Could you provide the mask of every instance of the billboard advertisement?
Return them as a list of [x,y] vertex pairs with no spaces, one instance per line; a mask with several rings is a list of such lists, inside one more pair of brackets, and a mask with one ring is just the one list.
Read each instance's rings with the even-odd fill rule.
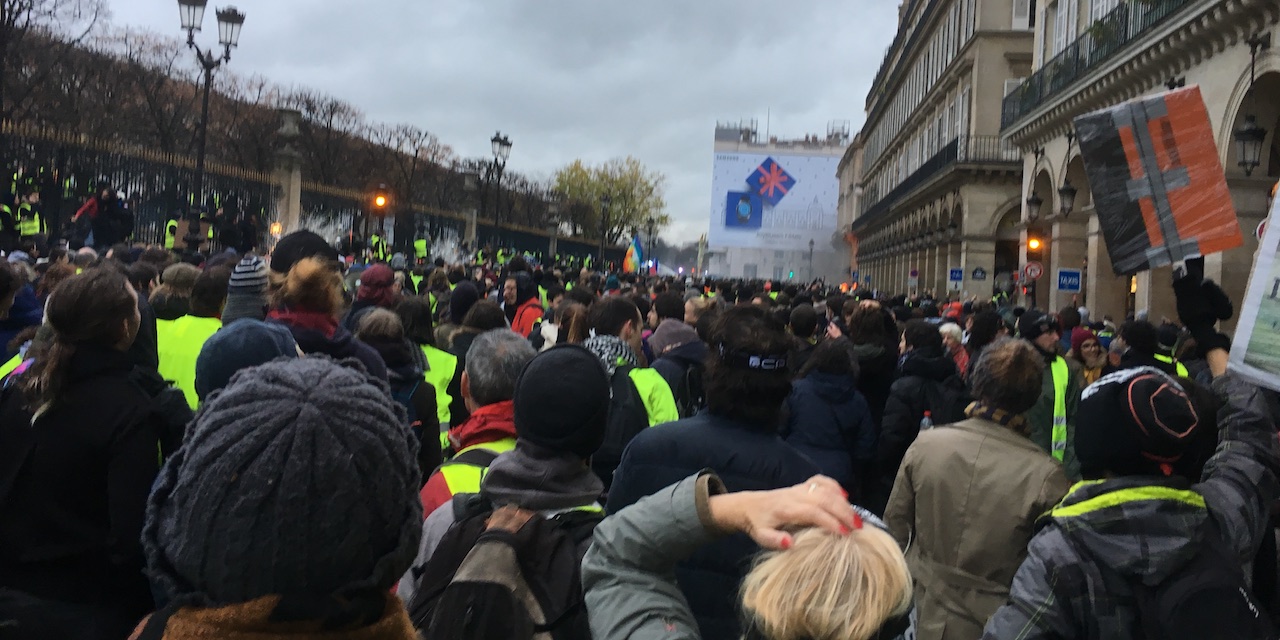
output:
[[836,155],[762,154],[734,152],[717,152],[714,158],[711,211],[708,244],[713,247],[735,247],[783,250],[807,250],[810,239],[825,245],[837,227],[838,181],[836,174],[840,158]]

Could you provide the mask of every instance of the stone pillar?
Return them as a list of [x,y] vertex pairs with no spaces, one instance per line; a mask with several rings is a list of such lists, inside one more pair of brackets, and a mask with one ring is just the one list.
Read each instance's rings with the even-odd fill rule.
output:
[[1128,304],[1129,288],[1129,277],[1115,275],[1097,219],[1091,209],[1083,213],[1088,216],[1087,231],[1087,245],[1088,269],[1085,278],[1085,306],[1091,310],[1091,320],[1102,320],[1104,316],[1110,316],[1118,324],[1123,321]]
[[1040,281],[1038,290],[1045,294],[1038,297],[1046,301],[1046,308],[1055,311],[1059,310],[1073,304],[1073,297],[1077,300],[1083,297],[1084,292],[1066,292],[1057,290],[1057,274],[1059,269],[1073,269],[1082,270],[1087,261],[1088,247],[1088,228],[1083,213],[1077,213],[1075,218],[1064,219],[1060,218],[1053,223],[1052,244],[1050,251],[1050,264],[1045,264],[1046,270]]
[[547,229],[549,238],[549,244],[548,253],[544,262],[549,264],[554,262],[555,257],[558,251],[558,238],[559,224],[549,224]]
[[1148,320],[1154,324],[1159,325],[1165,318],[1176,323],[1177,319],[1175,300],[1172,289],[1172,271],[1170,266],[1164,266],[1137,274],[1137,288],[1135,306],[1135,314],[1146,310]]
[[295,144],[300,136],[299,124],[302,116],[300,112],[292,109],[279,109],[282,125],[278,134],[283,142],[276,154],[274,177],[276,184],[279,188],[276,206],[276,221],[281,223],[282,235],[299,229],[301,225],[301,188],[302,182],[301,167],[302,155]]
[[473,252],[477,250],[477,239],[478,231],[477,210],[473,207],[466,212],[466,225],[464,241]]
[[[964,276],[962,291],[965,297],[974,296],[979,300],[990,300],[995,273],[995,240],[991,238],[962,238],[960,245],[960,258],[957,266],[963,270]],[[985,280],[973,280],[974,269],[982,268],[987,274]]]

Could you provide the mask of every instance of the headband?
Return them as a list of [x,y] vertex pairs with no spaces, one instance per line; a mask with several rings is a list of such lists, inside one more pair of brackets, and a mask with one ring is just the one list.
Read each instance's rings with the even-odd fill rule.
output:
[[728,349],[722,342],[718,347],[721,362],[732,368],[770,371],[785,370],[787,366],[787,354],[757,354]]

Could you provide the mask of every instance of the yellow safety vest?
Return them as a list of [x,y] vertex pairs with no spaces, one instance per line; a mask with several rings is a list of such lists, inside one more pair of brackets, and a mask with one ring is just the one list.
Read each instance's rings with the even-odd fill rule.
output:
[[0,366],[0,380],[13,372],[23,362],[23,358],[22,354],[17,354],[2,366]]
[[416,258],[420,260],[425,260],[428,256],[427,240],[424,238],[420,238],[414,240],[414,249]]
[[222,322],[217,318],[208,318],[186,315],[173,320],[156,320],[157,340],[157,349],[159,360],[158,371],[165,380],[173,382],[183,393],[190,407],[195,410],[198,406],[199,400],[195,387],[195,374],[196,362],[205,342],[222,327]]
[[1175,360],[1170,356],[1159,354],[1155,354],[1154,358],[1159,361],[1169,364],[1174,365],[1175,367],[1176,374],[1181,377],[1190,377],[1187,368],[1180,362]]
[[177,220],[170,220],[166,225],[166,232],[164,242],[164,248],[167,250],[173,250],[177,236],[178,224]]
[[1064,358],[1056,356],[1051,366],[1051,370],[1054,389],[1054,400],[1051,445],[1051,456],[1060,462],[1064,460],[1067,442],[1066,396],[1069,377],[1069,369]]
[[421,345],[421,349],[428,362],[428,370],[424,372],[424,380],[432,384],[436,393],[437,412],[439,421],[442,428],[446,428],[450,423],[450,410],[451,398],[447,389],[454,376],[457,365],[457,357],[447,352],[428,345]]
[[21,237],[29,237],[38,235],[44,233],[44,225],[41,215],[28,203],[24,203],[18,206],[18,232]]
[[548,292],[546,288],[539,286],[538,289],[541,303],[544,308],[548,307],[548,300],[547,296]]
[[[450,460],[443,463],[440,467],[440,472],[451,494],[478,493],[483,479],[487,471],[488,467]],[[516,443],[516,438],[505,438],[495,441],[471,446],[459,451],[457,455],[473,450],[480,449],[487,450],[499,455],[513,450]]]
[[410,278],[414,286],[414,291],[421,295],[422,289],[421,284],[425,277],[411,273]]
[[428,292],[428,296],[430,305],[430,309],[433,316],[436,314],[438,300],[434,293]]

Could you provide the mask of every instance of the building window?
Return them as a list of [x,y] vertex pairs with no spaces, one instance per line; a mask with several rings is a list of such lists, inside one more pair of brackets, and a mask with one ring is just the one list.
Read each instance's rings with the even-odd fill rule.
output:
[[1059,0],[1056,6],[1054,32],[1054,45],[1051,52],[1051,56],[1056,56],[1063,51],[1075,38],[1077,34],[1078,4],[1075,0]]
[[1015,30],[1030,30],[1034,24],[1032,16],[1032,4],[1031,0],[1013,0],[1013,11],[1012,28]]
[[1006,79],[1004,85],[1004,96],[1006,97],[1015,91],[1022,83],[1026,78],[1014,78]]
[[1091,22],[1095,22],[1103,18],[1120,4],[1120,0],[1091,0],[1091,10],[1090,14]]

